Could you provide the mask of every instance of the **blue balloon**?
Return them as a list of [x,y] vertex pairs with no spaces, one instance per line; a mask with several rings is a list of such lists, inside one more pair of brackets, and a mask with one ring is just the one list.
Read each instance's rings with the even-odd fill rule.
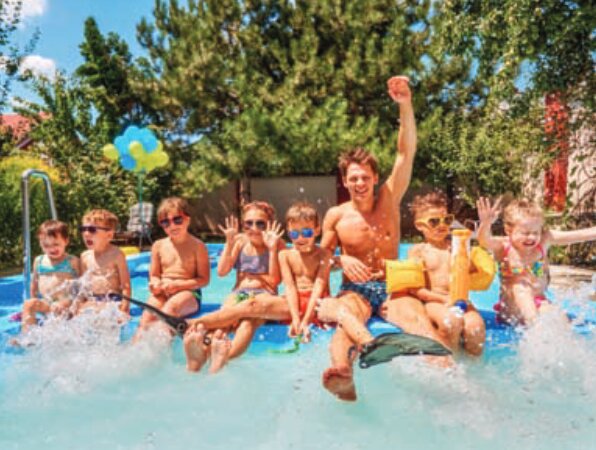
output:
[[157,149],[158,145],[158,140],[150,129],[145,128],[141,130],[141,142],[144,148],[147,153],[151,153]]
[[114,144],[118,150],[121,156],[126,155],[128,154],[128,150],[129,142],[124,136],[119,136],[114,140]]
[[134,125],[129,125],[126,129],[123,135],[124,137],[128,139],[129,142],[135,140],[136,140],[140,141],[141,139],[140,131],[141,131],[138,127]]
[[137,163],[135,159],[131,156],[127,154],[123,155],[120,159],[121,166],[126,170],[130,170],[131,172],[135,168]]

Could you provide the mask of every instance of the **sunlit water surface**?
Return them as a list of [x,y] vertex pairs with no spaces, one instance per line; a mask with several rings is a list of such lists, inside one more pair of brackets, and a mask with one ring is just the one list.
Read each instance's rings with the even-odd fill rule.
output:
[[[22,352],[6,346],[10,333],[4,320],[0,353],[0,448],[89,449],[275,448],[368,449],[384,448],[507,449],[592,449],[596,440],[596,352],[593,327],[594,304],[587,299],[591,288],[586,283],[575,290],[555,294],[578,316],[574,329],[557,315],[547,316],[522,336],[510,329],[489,329],[488,349],[480,361],[462,358],[456,369],[448,371],[430,367],[417,358],[403,358],[367,370],[355,369],[359,401],[348,405],[335,399],[320,386],[320,375],[328,364],[327,347],[330,333],[320,332],[312,345],[303,345],[298,353],[287,355],[271,354],[270,349],[287,347],[289,342],[277,342],[284,331],[277,326],[274,338],[260,332],[247,355],[233,362],[216,376],[186,373],[181,342],[177,338],[172,346],[159,334],[133,346],[128,340],[137,322],[119,328],[115,306],[99,313],[88,313],[67,322],[49,320],[29,337],[38,344]],[[228,280],[218,280],[208,293],[212,298],[229,291]],[[134,279],[135,296],[146,298],[146,283],[142,278]]]

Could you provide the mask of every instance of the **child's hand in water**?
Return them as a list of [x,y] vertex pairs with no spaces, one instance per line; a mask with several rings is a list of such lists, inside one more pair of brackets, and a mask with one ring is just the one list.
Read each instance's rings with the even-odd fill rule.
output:
[[476,201],[479,220],[481,222],[493,224],[498,218],[500,214],[501,198],[499,198],[491,208],[490,198],[482,197]]
[[308,322],[303,322],[300,324],[299,329],[299,335],[302,335],[301,343],[309,343],[311,340],[311,333],[310,328]]
[[294,318],[293,320],[292,318],[288,331],[288,337],[293,338],[297,337],[300,333],[300,328],[301,324],[299,318]]
[[225,219],[225,227],[222,227],[222,225],[218,225],[218,227],[225,237],[227,243],[234,243],[239,231],[239,226],[238,221],[236,217],[231,215]]
[[268,249],[271,251],[277,248],[278,242],[281,237],[283,233],[281,226],[277,221],[272,221],[274,222],[268,221],[266,230],[263,233],[263,240]]
[[402,76],[394,76],[387,81],[388,94],[393,100],[395,102],[399,104],[404,103],[411,100],[411,92],[409,86],[409,81],[408,77]]

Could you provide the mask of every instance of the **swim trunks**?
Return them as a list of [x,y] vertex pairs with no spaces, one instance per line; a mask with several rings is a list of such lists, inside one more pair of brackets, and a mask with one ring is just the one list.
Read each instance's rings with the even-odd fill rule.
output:
[[388,296],[386,289],[386,281],[369,281],[364,283],[344,282],[340,287],[340,292],[353,292],[358,294],[365,298],[371,306],[373,315],[378,315],[381,305],[387,300]]

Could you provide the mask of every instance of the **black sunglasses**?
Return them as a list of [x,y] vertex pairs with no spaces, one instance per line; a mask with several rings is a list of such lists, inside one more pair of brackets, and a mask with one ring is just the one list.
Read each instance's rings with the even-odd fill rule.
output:
[[249,220],[245,220],[243,223],[243,227],[246,229],[250,229],[255,227],[259,230],[262,231],[266,229],[266,222],[262,220],[255,220],[257,221]]
[[92,225],[83,225],[79,227],[79,231],[82,233],[87,232],[94,234],[99,230],[109,231],[111,228]]
[[176,225],[180,225],[183,223],[184,217],[179,215],[174,217],[170,220],[169,218],[165,218],[165,219],[159,221],[159,225],[163,228],[168,228],[171,224],[172,223]]

